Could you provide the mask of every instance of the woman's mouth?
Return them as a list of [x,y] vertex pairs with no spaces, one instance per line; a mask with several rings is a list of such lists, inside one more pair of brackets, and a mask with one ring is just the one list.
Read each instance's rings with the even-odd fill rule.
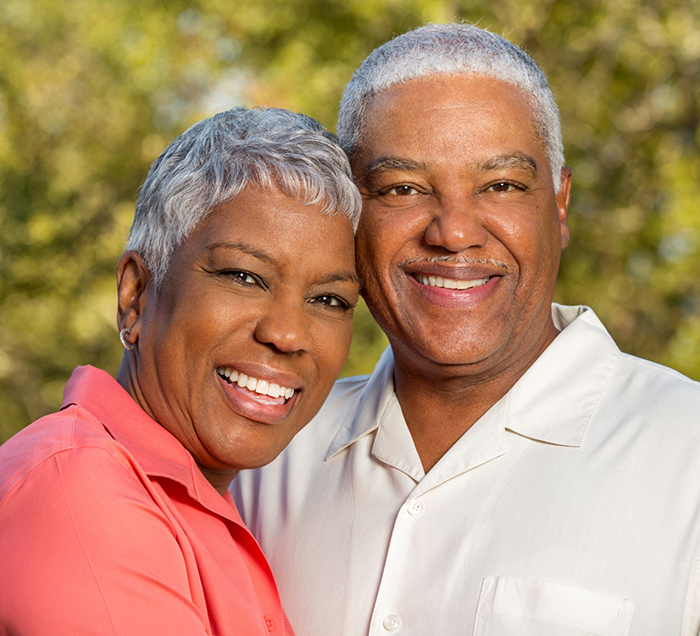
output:
[[247,375],[229,367],[221,366],[216,369],[217,374],[231,385],[237,384],[239,388],[244,388],[251,392],[257,394],[255,398],[263,397],[274,398],[269,403],[277,404],[284,403],[294,396],[295,390],[292,388],[286,387]]

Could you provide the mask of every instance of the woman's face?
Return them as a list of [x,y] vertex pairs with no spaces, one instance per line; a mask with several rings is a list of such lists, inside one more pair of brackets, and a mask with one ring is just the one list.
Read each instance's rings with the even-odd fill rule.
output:
[[138,336],[132,394],[147,413],[179,439],[213,485],[223,492],[239,469],[257,467],[272,461],[319,409],[346,359],[352,334],[352,309],[358,298],[359,286],[354,267],[354,240],[350,221],[345,216],[321,214],[321,205],[308,206],[279,192],[248,188],[230,203],[220,206],[177,248],[157,295],[148,285],[139,321],[131,331]]

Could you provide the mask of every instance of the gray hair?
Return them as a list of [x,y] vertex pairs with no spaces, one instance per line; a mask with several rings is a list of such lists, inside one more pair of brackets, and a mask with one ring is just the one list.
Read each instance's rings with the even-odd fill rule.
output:
[[557,105],[544,73],[529,55],[515,45],[495,34],[464,22],[444,24],[430,24],[398,36],[373,51],[355,72],[345,90],[340,106],[337,133],[350,157],[356,151],[364,126],[369,104],[376,95],[394,85],[432,75],[472,73],[484,75],[510,83],[522,89],[530,98],[533,117],[543,141],[552,173],[555,190],[559,190],[564,159],[561,126]]
[[285,194],[308,205],[323,204],[322,211],[329,214],[341,213],[350,219],[355,230],[361,211],[361,197],[353,182],[348,160],[336,137],[311,118],[281,109],[256,109],[236,108],[198,122],[173,141],[152,165],[139,194],[135,215],[126,248],[140,253],[151,272],[156,288],[160,285],[175,250],[215,208],[232,200],[248,185],[267,189],[276,186]]

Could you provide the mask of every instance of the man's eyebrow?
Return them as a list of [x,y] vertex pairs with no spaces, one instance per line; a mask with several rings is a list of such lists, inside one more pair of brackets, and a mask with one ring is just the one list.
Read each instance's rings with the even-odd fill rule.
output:
[[385,172],[393,171],[414,172],[425,171],[427,168],[427,164],[393,156],[384,156],[376,159],[370,162],[363,175],[361,175],[360,180],[364,181]]
[[484,172],[501,169],[510,168],[518,168],[530,172],[534,177],[537,173],[537,163],[531,156],[519,153],[509,155],[502,155],[490,158],[478,164],[477,167],[480,171]]

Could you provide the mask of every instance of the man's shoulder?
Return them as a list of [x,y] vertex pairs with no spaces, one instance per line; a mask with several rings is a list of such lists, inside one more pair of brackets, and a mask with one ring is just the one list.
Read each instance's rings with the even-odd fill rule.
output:
[[[578,376],[583,373],[609,376],[607,390],[622,394],[621,398],[630,397],[641,400],[658,398],[658,394],[667,391],[671,394],[682,393],[686,398],[694,401],[700,399],[700,383],[667,366],[627,353],[620,351],[600,320],[590,308],[583,306],[572,307],[553,305],[553,317],[559,322],[563,337],[560,344],[565,346],[557,350],[560,357],[569,360],[568,372]],[[565,361],[560,360],[559,365],[566,365]]]
[[620,353],[618,367],[611,382],[610,390],[618,394],[621,400],[629,401],[631,406],[636,403],[638,409],[645,404],[652,409],[662,408],[667,411],[685,412],[694,419],[700,419],[700,383],[667,366],[626,353]]

